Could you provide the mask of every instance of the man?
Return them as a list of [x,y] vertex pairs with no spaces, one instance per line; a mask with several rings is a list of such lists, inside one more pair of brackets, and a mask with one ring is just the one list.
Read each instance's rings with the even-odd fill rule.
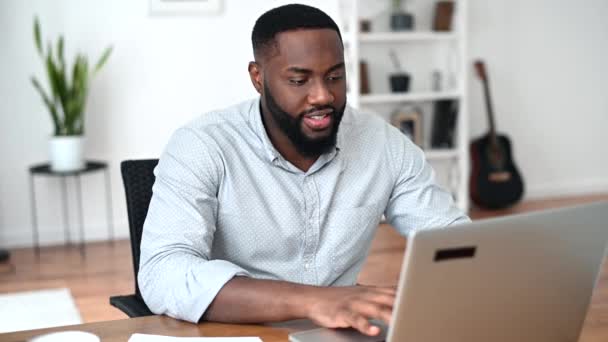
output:
[[375,116],[362,114],[346,106],[346,80],[342,39],[338,28],[331,18],[318,9],[301,5],[288,5],[268,11],[257,20],[252,35],[255,61],[249,64],[250,79],[261,97],[221,111],[205,114],[176,132],[166,148],[155,171],[156,181],[142,239],[139,284],[144,299],[153,312],[195,322],[202,320],[225,322],[266,322],[305,318],[327,327],[353,327],[366,334],[375,335],[380,330],[367,319],[376,318],[389,322],[395,295],[395,288],[360,286],[355,283],[382,215],[403,235],[412,229],[440,227],[469,220],[454,205],[450,195],[435,185],[434,175],[421,150],[396,129]]

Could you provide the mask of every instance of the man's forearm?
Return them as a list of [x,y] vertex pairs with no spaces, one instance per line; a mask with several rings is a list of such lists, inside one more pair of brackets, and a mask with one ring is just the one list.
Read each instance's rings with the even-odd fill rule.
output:
[[219,322],[236,323],[253,323],[282,321],[307,317],[307,309],[319,288],[317,287],[280,281],[254,279],[246,277],[235,277],[224,285],[204,314],[203,320]]
[[389,323],[395,296],[395,287],[356,286],[342,287],[322,287],[296,284],[282,281],[260,280],[243,277],[235,277],[224,285],[208,308],[202,320],[231,323],[249,323],[272,322],[304,318],[310,319],[315,323],[324,327],[339,328],[353,327],[368,335],[377,335],[381,330],[376,326],[372,326],[368,320],[373,318],[377,318]]

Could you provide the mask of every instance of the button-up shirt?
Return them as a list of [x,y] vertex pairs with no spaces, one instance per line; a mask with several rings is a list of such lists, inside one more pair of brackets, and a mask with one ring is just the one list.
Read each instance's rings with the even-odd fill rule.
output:
[[262,121],[259,98],[225,109],[203,115],[176,131],[170,140],[155,170],[156,179],[142,239],[138,282],[143,298],[153,312],[194,322],[198,321],[223,285],[236,275],[324,286],[353,285],[361,269],[382,216],[403,235],[414,229],[442,228],[455,223],[467,222],[468,218],[456,207],[450,194],[436,184],[433,170],[426,161],[423,152],[397,129],[378,117],[346,107],[338,133],[336,147],[331,152],[321,155],[307,171],[302,171],[283,158],[270,141]]

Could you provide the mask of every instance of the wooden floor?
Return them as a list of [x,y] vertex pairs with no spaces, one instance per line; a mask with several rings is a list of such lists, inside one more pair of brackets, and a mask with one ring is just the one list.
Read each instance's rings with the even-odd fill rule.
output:
[[[77,246],[63,246],[42,248],[39,260],[35,257],[34,249],[29,248],[15,249],[11,251],[11,259],[9,264],[0,264],[0,293],[64,287],[69,288],[75,300],[84,322],[92,322],[125,318],[124,314],[109,305],[108,300],[109,296],[119,294],[129,294],[133,292],[132,263],[130,249],[128,241],[117,241],[113,243],[91,243],[86,246],[87,256],[83,259]],[[382,225],[374,240],[368,260],[358,281],[363,284],[396,284],[401,264],[401,257],[406,241],[386,225]],[[518,205],[508,210],[500,211],[490,211],[472,210],[470,214],[473,219],[478,219],[604,200],[608,200],[608,194],[571,198],[530,201]],[[604,266],[599,288],[594,295],[594,300],[588,319],[592,323],[587,325],[584,334],[588,335],[583,341],[608,341],[608,336],[593,336],[594,323],[608,325],[608,266]]]

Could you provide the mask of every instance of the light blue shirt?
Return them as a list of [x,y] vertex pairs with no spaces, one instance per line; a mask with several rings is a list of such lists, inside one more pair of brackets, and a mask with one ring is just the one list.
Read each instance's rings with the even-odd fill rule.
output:
[[456,207],[450,194],[436,184],[433,170],[425,160],[423,152],[397,129],[376,116],[362,113],[347,107],[338,133],[336,148],[318,159],[306,173],[286,161],[270,142],[261,118],[258,98],[223,110],[205,114],[174,133],[162,155],[155,171],[156,179],[143,233],[138,281],[143,298],[153,312],[193,322],[197,322],[224,284],[236,275],[324,286],[353,285],[364,262],[382,215],[403,235],[414,229],[437,228],[468,221],[468,217]]

